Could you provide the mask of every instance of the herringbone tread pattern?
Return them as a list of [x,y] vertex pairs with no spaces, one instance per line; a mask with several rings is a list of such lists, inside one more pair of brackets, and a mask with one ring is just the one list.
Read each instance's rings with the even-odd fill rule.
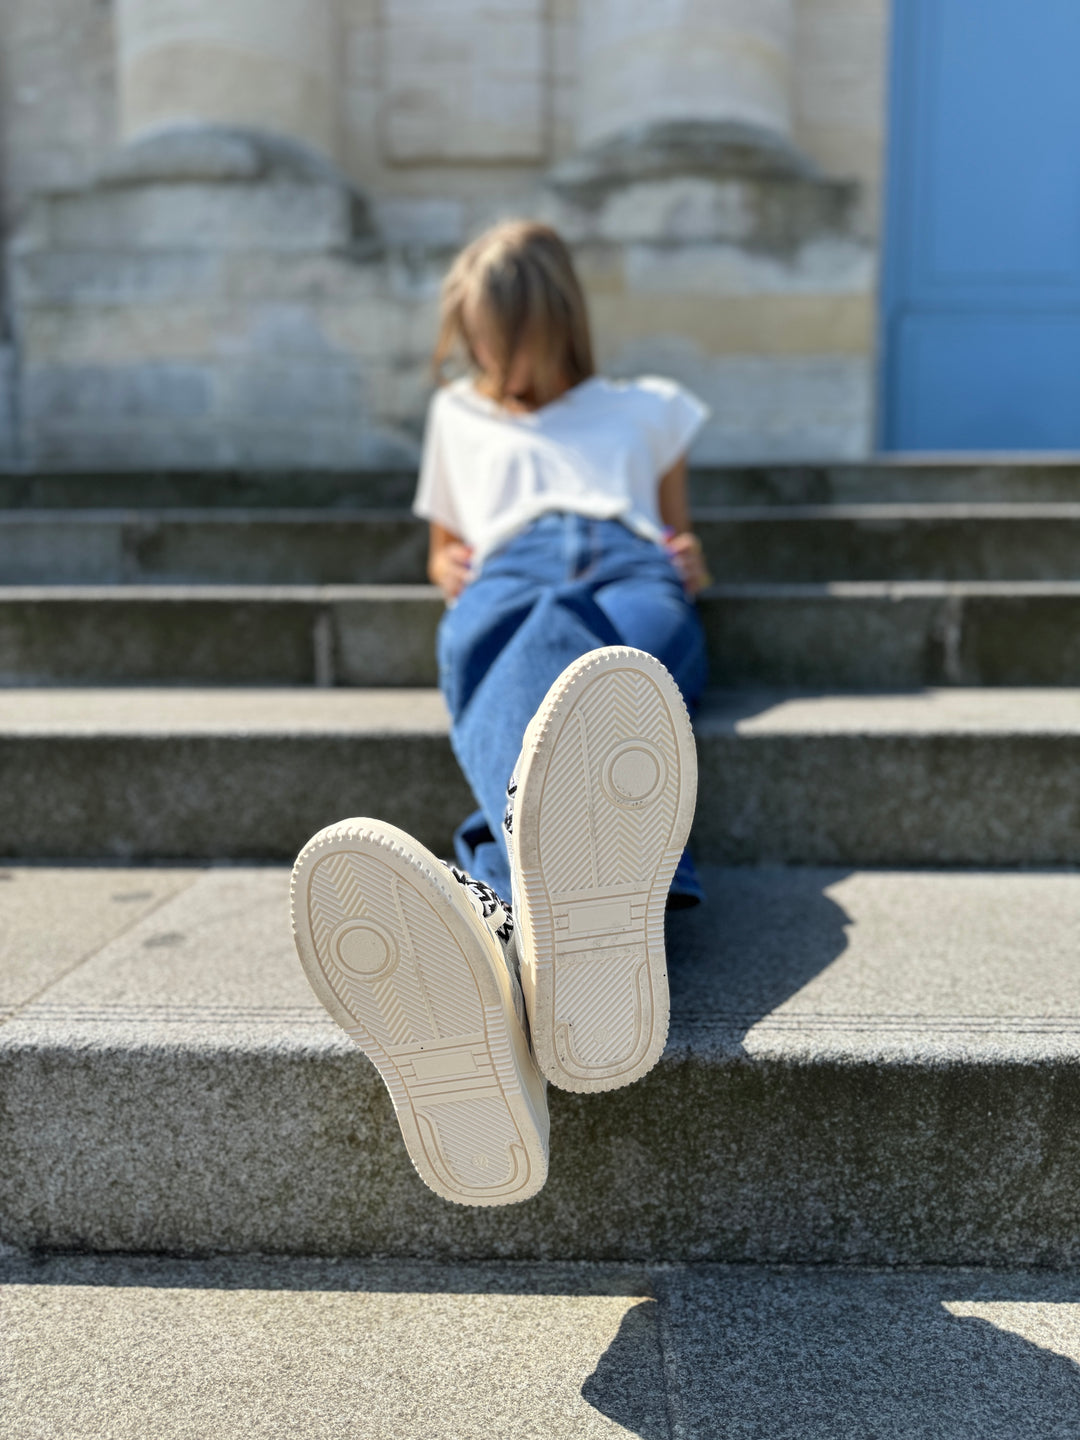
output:
[[547,1164],[547,1119],[542,1090],[507,988],[505,968],[497,944],[437,859],[401,832],[378,822],[358,819],[321,831],[298,856],[293,879],[293,916],[298,952],[314,989],[333,1016],[376,1064],[391,1094],[409,1153],[420,1176],[444,1198],[467,1204],[504,1204],[528,1198],[544,1184]]
[[652,1036],[653,1008],[645,945],[634,945],[560,953],[555,968],[555,1048],[565,1070],[583,1076],[623,1063],[632,1063]]
[[662,927],[668,888],[690,828],[696,792],[696,753],[685,705],[671,676],[655,658],[626,647],[607,647],[576,660],[556,682],[527,733],[519,775],[513,834],[519,893],[517,918],[523,955],[523,982],[537,1061],[550,1081],[564,1088],[584,1091],[617,1088],[641,1077],[659,1058],[668,1031],[668,994]]
[[[552,893],[626,886],[640,888],[642,875],[650,872],[670,832],[678,795],[678,754],[668,705],[653,676],[636,670],[613,671],[583,690],[558,739],[556,753],[545,780],[540,833],[541,859],[546,885]],[[644,781],[654,776],[655,797],[643,803],[625,798],[616,785],[620,758],[628,767],[635,761]],[[568,832],[581,837],[572,847],[565,844]]]

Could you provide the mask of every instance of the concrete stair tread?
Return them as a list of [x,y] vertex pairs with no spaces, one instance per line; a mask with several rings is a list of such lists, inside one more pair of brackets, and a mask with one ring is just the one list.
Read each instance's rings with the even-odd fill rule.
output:
[[[842,580],[815,582],[747,581],[714,584],[702,593],[702,598],[779,598],[797,600],[831,597],[839,599],[885,599],[969,597],[980,598],[1080,597],[1080,581],[1062,580],[933,580]],[[385,593],[395,587],[370,587]],[[68,593],[77,593],[78,587],[69,587]],[[7,592],[0,586],[0,598]],[[142,587],[148,593],[155,587]]]
[[0,690],[0,736],[24,734],[254,734],[286,735],[320,733],[360,737],[400,733],[447,734],[450,722],[438,689],[381,689],[289,687],[211,687],[171,687],[57,688]]
[[[201,688],[28,688],[0,689],[0,853],[25,857],[53,856],[289,860],[312,833],[348,813],[377,815],[399,825],[436,850],[449,854],[452,831],[474,805],[450,748],[448,720],[440,693],[433,689]],[[702,790],[692,840],[701,859],[739,863],[1008,866],[1080,863],[1080,688],[942,689],[895,693],[813,693],[746,689],[711,693],[695,719]]]
[[[1080,969],[1074,964],[1074,941],[1080,925],[1080,875],[1069,872],[850,871],[804,867],[704,868],[710,904],[669,918],[672,1020],[668,1059],[688,1052],[729,1059],[844,1058],[866,1064],[906,1058],[927,1064],[1080,1057]],[[288,867],[65,867],[10,866],[3,894],[7,938],[0,953],[0,985],[8,1013],[0,1043],[256,1046],[351,1053],[353,1047],[312,995],[296,959],[288,922]],[[62,971],[46,986],[42,978],[52,964]],[[60,914],[71,940],[55,931]]]
[[[148,526],[193,524],[331,526],[362,523],[369,520],[402,519],[421,525],[408,504],[394,505],[357,503],[328,506],[283,505],[273,506],[234,505],[81,507],[0,508],[0,526],[25,527],[50,524],[56,527],[131,524]],[[695,507],[695,519],[707,522],[781,522],[792,519],[881,522],[979,519],[1039,519],[1080,520],[1080,500],[927,500],[874,502],[702,505]]]
[[0,1021],[81,964],[177,892],[193,883],[204,872],[194,867],[134,867],[74,865],[59,872],[37,867],[0,868],[0,909],[4,918],[0,931]]
[[[0,585],[0,603],[21,603],[70,602],[175,604],[179,602],[224,602],[277,603],[285,601],[301,604],[333,603],[347,601],[428,600],[441,605],[441,596],[437,586],[406,582],[383,584],[281,584],[253,583],[224,584],[193,581],[189,582],[81,584],[77,583]],[[1043,593],[1041,587],[1032,593]],[[1080,593],[1080,581],[1075,590]]]
[[[441,694],[435,689],[271,687],[29,687],[0,690],[0,735],[128,733],[221,733],[373,735],[447,732],[449,723]],[[735,734],[746,737],[785,734],[829,735],[988,734],[1080,735],[1080,687],[984,688],[953,687],[894,693],[806,694],[764,690],[710,691],[698,714],[695,728],[702,734]]]
[[595,1258],[814,1260],[866,1263],[1074,1263],[1080,1243],[1079,1141],[1072,1123],[1080,1078],[1080,975],[1075,964],[1080,874],[705,868],[710,905],[668,918],[674,1018],[666,1055],[640,1085],[597,1098],[552,1091],[552,1179],[537,1200],[499,1212],[475,1212],[438,1202],[410,1170],[380,1079],[307,991],[288,933],[287,867],[99,867],[97,901],[83,867],[13,866],[2,886],[20,940],[4,949],[8,1018],[0,1027],[0,1136],[9,1162],[0,1176],[0,1241],[22,1246]]
[[[318,585],[117,584],[0,586],[0,683],[16,686],[135,683],[429,686],[436,681],[435,636],[444,606],[437,588],[422,584]],[[714,585],[700,599],[712,674],[731,687],[746,684],[852,690],[929,685],[1067,685],[1080,683],[1080,581],[927,581],[743,582]]]
[[[338,583],[420,582],[425,576],[426,534],[424,524],[402,508],[220,508],[0,510],[0,577],[10,583],[163,581]],[[1052,579],[1080,575],[1080,501],[1016,502],[698,506],[694,517],[714,574],[728,579],[824,582],[836,579]]]
[[771,691],[713,691],[699,713],[696,727],[703,733],[732,732],[745,737],[784,734],[829,735],[886,735],[1047,734],[1072,733],[1080,727],[1080,688],[946,687],[899,693],[793,694]]
[[[1080,467],[1074,453],[877,456],[874,460],[691,467],[691,492],[696,504],[723,503],[874,502],[1071,500],[1080,495]],[[416,487],[416,470],[255,470],[51,471],[0,474],[0,508],[107,507],[111,508],[324,506],[361,503],[404,506],[410,503]]]
[[[0,585],[0,603],[76,602],[159,603],[218,601],[326,603],[349,601],[428,600],[442,608],[441,594],[436,586],[416,582],[307,584],[254,582],[232,584],[200,581],[164,581],[160,583],[117,582],[99,583],[66,582]],[[827,597],[863,599],[974,597],[1080,597],[1080,580],[963,580],[927,580],[885,579],[790,582],[759,580],[716,582],[701,593],[701,598],[778,598],[801,599]]]
[[861,503],[738,505],[716,506],[706,505],[695,507],[694,519],[708,522],[781,523],[787,520],[807,520],[843,523],[852,521],[886,525],[902,522],[924,522],[970,520],[1033,520],[1037,519],[1080,520],[1080,501],[1029,501],[947,501],[916,501]]
[[[385,519],[406,520],[418,526],[424,523],[416,519],[408,505],[375,505],[351,504],[331,506],[186,506],[62,507],[0,509],[0,526],[18,528],[42,525],[60,528],[70,525],[83,527],[125,525],[150,527],[202,524],[228,526],[255,524],[269,526],[284,525],[302,527],[308,525],[333,526]],[[1055,513],[1063,503],[1069,509],[1071,502],[1050,502],[1049,509]],[[1012,509],[1009,505],[996,505],[992,509]],[[1036,505],[1038,511],[1048,507]],[[1074,508],[1080,511],[1080,502]]]
[[365,1440],[493,1440],[637,1436],[649,1440],[838,1440],[846,1437],[1042,1440],[1080,1430],[1080,1313],[1074,1276],[1038,1271],[951,1270],[889,1271],[699,1266],[318,1261],[301,1259],[56,1257],[0,1259],[1,1353],[8,1431],[21,1436],[62,1434],[70,1440],[136,1435],[164,1440],[363,1436]]

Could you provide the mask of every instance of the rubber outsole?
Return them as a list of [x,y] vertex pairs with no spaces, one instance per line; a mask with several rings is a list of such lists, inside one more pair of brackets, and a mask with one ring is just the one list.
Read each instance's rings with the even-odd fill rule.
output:
[[296,859],[292,882],[292,919],[297,950],[309,982],[326,1009],[375,1064],[390,1093],[409,1155],[423,1182],[446,1200],[475,1207],[525,1201],[543,1187],[548,1167],[548,1120],[544,1083],[530,1054],[527,1036],[515,1012],[510,978],[498,943],[441,862],[408,834],[380,821],[357,817],[326,828],[311,839]]
[[546,1078],[560,1088],[581,1092],[604,1091],[632,1083],[654,1067],[666,1043],[669,1009],[664,927],[667,893],[689,833],[696,801],[697,763],[693,733],[682,695],[666,668],[653,657],[629,647],[605,647],[574,661],[555,682],[526,732],[519,769],[510,843],[514,858],[515,912],[524,992],[535,1058]]

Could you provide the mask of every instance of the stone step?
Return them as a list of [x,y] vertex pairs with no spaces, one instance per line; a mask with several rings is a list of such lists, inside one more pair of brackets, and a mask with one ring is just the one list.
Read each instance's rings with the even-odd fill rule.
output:
[[315,1440],[354,1435],[369,1440],[644,1437],[648,1440],[837,1440],[841,1437],[1038,1440],[1080,1432],[1080,1317],[1074,1276],[1044,1271],[928,1269],[915,1272],[705,1265],[623,1265],[99,1256],[0,1259],[1,1355],[10,1435],[99,1440],[105,1435]]
[[0,685],[151,683],[377,686],[434,686],[437,682],[434,636],[444,607],[438,589],[429,585],[375,586],[0,586]]
[[[909,456],[850,462],[692,467],[689,487],[694,505],[794,505],[904,503],[1080,502],[1080,463],[1075,455],[1056,456],[1042,453],[1025,456]],[[339,471],[325,470],[223,470],[0,473],[0,508],[291,507],[374,505],[408,508],[416,489],[416,469]]]
[[[313,832],[347,814],[371,814],[398,824],[441,853],[449,854],[452,829],[473,805],[450,751],[445,710],[439,692],[413,689],[22,689],[0,690],[0,855],[290,859]],[[894,694],[805,695],[760,691],[714,691],[697,717],[701,778],[694,842],[702,858],[739,863],[1031,865],[1080,863],[1080,689],[953,689]]]
[[[429,586],[0,586],[0,685],[155,683],[375,686],[433,686],[436,682],[435,633],[444,608],[438,590]],[[716,585],[700,599],[714,677],[726,684],[864,689],[932,685],[1080,685],[1080,582],[837,582],[826,585]]]
[[751,584],[714,586],[700,601],[709,644],[711,675],[724,686],[768,685],[831,690],[901,689],[928,686],[1035,686],[1080,685],[1080,585],[1075,582],[974,581],[836,582],[824,584]]
[[707,868],[708,905],[668,917],[673,1025],[659,1066],[638,1085],[594,1097],[551,1090],[551,1178],[539,1196],[520,1207],[475,1210],[441,1202],[409,1166],[388,1097],[374,1069],[324,1013],[304,981],[288,930],[288,867],[10,867],[1,884],[6,922],[0,935],[6,1018],[0,1026],[0,1242],[26,1250],[241,1252],[525,1259],[711,1260],[832,1264],[1076,1265],[1080,1249],[1080,973],[1075,960],[1080,874]]
[[[116,583],[330,584],[419,583],[425,579],[426,527],[402,509],[309,509],[10,509],[0,513],[0,581],[6,584]],[[758,581],[822,583],[838,580],[1063,580],[1080,578],[1080,502],[1006,504],[769,505],[699,508],[694,517],[714,576],[722,582]]]
[[403,510],[107,510],[55,511],[26,509],[0,513],[0,580],[7,584],[63,583],[202,582],[234,584],[383,583],[425,580],[426,528]]

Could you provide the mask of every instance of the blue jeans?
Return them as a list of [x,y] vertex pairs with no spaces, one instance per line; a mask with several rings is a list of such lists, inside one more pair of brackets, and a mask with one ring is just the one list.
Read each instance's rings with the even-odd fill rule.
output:
[[[454,834],[458,864],[506,897],[510,894],[509,860],[502,825],[506,787],[521,748],[524,731],[555,679],[574,659],[598,647],[623,643],[655,655],[673,675],[692,714],[706,682],[705,642],[700,618],[665,550],[614,520],[598,521],[572,513],[546,513],[485,560],[480,572],[446,611],[439,628],[437,645],[440,685],[452,719],[451,744],[480,808]],[[670,889],[676,904],[694,904],[703,897],[690,857],[685,853]]]

